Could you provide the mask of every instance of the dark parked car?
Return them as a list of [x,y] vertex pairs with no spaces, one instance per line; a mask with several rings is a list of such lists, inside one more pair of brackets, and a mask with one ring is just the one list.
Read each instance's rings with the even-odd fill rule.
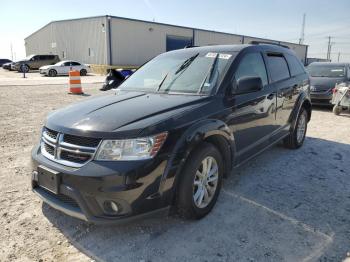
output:
[[30,56],[29,56],[23,60],[17,61],[14,66],[14,70],[21,72],[29,72],[29,70],[39,69],[41,67],[47,65],[53,65],[60,61],[58,55],[32,55]]
[[211,211],[217,200],[223,178],[230,174],[231,170],[282,140],[287,147],[295,149],[302,146],[311,112],[309,93],[309,79],[302,64],[289,49],[272,45],[231,45],[189,48],[161,54],[144,65],[122,83],[117,91],[110,91],[103,96],[99,96],[51,113],[45,121],[40,142],[32,151],[33,168],[32,179],[32,189],[49,205],[69,215],[95,223],[111,223],[166,210],[173,206],[182,215],[188,218],[201,218]]
[[11,70],[11,65],[15,63],[16,62],[9,62],[4,64],[3,63],[2,68],[5,69],[10,70],[11,72],[12,68]]
[[331,105],[332,91],[335,87],[337,83],[348,83],[350,80],[350,73],[349,64],[345,63],[318,62],[315,62],[310,64],[307,68],[310,76],[310,82],[311,98],[312,104],[323,105]]
[[12,62],[11,60],[7,59],[0,59],[0,66],[3,66],[4,64]]
[[133,73],[133,71],[128,69],[124,70],[110,69],[106,77],[105,82],[100,90],[102,91],[106,91],[111,89],[116,88],[128,77]]

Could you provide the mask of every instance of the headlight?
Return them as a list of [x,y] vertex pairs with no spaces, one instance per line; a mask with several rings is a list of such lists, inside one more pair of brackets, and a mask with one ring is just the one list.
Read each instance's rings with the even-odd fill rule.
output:
[[158,152],[162,146],[167,136],[167,132],[164,132],[157,135],[148,137],[132,139],[120,140],[103,140],[101,144],[95,157],[96,160],[111,161],[136,160],[152,159]]

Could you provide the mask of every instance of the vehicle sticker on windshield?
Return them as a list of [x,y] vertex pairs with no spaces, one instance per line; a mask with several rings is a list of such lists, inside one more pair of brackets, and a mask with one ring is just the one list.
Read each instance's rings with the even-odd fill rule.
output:
[[[224,59],[226,60],[231,59],[229,58],[233,55],[229,54],[224,54],[220,53],[219,56],[220,59]],[[215,58],[216,57],[218,53],[210,52],[208,53],[207,53],[205,57],[211,58]]]
[[228,54],[219,54],[219,58],[228,60],[232,55]]
[[217,53],[214,53],[210,52],[206,54],[206,57],[211,58],[215,58],[217,55]]

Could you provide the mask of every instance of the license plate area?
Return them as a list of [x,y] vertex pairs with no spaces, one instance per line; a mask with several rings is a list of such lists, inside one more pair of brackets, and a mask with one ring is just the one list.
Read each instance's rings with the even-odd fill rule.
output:
[[37,168],[38,174],[38,185],[51,192],[55,194],[58,194],[59,184],[59,172],[55,171],[43,166],[38,166],[38,170]]

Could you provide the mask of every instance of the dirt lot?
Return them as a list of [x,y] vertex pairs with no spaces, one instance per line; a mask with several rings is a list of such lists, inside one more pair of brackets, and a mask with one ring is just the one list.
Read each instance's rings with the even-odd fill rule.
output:
[[[192,222],[173,217],[149,219],[122,226],[94,226],[66,216],[45,205],[30,191],[30,150],[38,140],[39,130],[47,113],[75,101],[89,97],[67,95],[67,86],[43,84],[27,86],[13,79],[12,85],[0,85],[0,209],[0,261],[180,261],[342,261],[350,250],[350,115],[335,116],[328,110],[314,109],[304,146],[297,151],[287,150],[278,145],[234,172],[224,183],[224,187],[216,207],[210,215],[199,221]],[[98,94],[99,84],[84,84],[85,93],[92,95]]]

